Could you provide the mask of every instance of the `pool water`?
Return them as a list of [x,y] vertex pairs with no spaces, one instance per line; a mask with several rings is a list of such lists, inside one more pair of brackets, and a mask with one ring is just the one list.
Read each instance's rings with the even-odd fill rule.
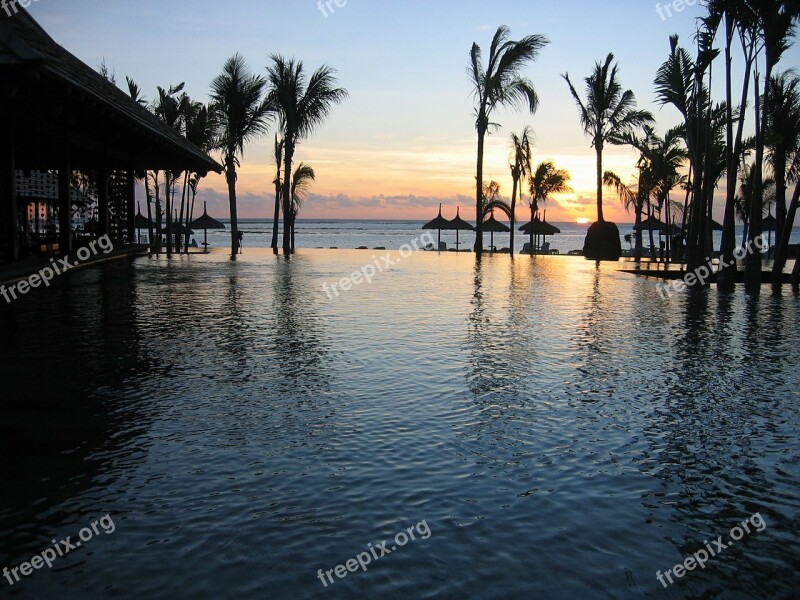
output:
[[[659,296],[656,282],[577,258],[455,254],[304,250],[288,260],[261,249],[248,249],[235,263],[222,251],[203,256],[143,258],[75,272],[0,309],[0,366],[3,384],[0,482],[0,568],[17,566],[108,514],[116,526],[12,585],[0,577],[0,598],[792,598],[800,587],[800,452],[797,445],[800,422],[800,298],[788,288],[776,296],[766,287],[759,298],[706,290]],[[665,588],[656,577],[756,513],[766,524]],[[334,569],[385,541],[391,552],[340,578]],[[396,535],[411,529],[417,537],[399,546]]]

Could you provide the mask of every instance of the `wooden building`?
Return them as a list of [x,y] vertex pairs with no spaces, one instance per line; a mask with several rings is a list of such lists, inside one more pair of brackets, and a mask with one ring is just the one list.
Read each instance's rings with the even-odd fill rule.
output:
[[24,208],[18,197],[17,178],[19,172],[49,171],[58,173],[59,251],[68,255],[73,247],[70,178],[71,171],[93,172],[97,177],[99,235],[109,234],[117,246],[134,242],[135,173],[147,170],[189,170],[204,175],[211,171],[222,172],[220,165],[174,130],[166,125],[118,88],[56,43],[25,9],[16,4],[16,12],[0,11],[0,261],[18,261],[25,234],[20,222]]

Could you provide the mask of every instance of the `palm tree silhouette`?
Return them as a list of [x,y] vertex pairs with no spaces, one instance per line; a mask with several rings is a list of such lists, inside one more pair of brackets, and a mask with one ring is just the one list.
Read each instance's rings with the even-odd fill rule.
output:
[[281,178],[281,170],[283,155],[283,150],[284,144],[283,139],[279,140],[278,136],[276,133],[274,144],[274,157],[276,168],[276,176],[273,182],[275,186],[275,199],[273,223],[273,229],[271,247],[276,255],[278,251],[278,222],[280,217],[281,191],[282,187]]
[[306,163],[300,162],[293,175],[291,189],[291,210],[289,222],[289,226],[291,230],[291,248],[293,252],[295,248],[295,220],[304,200],[305,200],[310,192],[311,185],[315,180],[315,173],[312,167]]
[[596,155],[597,222],[604,222],[602,197],[603,189],[602,177],[603,173],[602,159],[604,146],[607,142],[614,143],[615,138],[634,131],[637,127],[654,122],[652,115],[647,111],[637,110],[635,96],[631,90],[623,90],[618,78],[618,65],[612,65],[615,56],[610,52],[604,63],[596,63],[592,74],[585,79],[586,89],[586,102],[582,100],[567,74],[562,75],[566,82],[579,111],[580,121],[586,135],[591,138]]
[[[531,221],[533,221],[536,213],[538,212],[540,204],[545,203],[552,195],[572,191],[568,184],[571,178],[570,173],[564,169],[558,169],[551,161],[545,161],[540,163],[530,176],[529,185],[529,191],[531,196],[531,200],[529,205],[531,214]],[[531,253],[533,250],[533,232],[530,235],[530,242]]]
[[512,150],[511,159],[511,173],[513,182],[513,186],[511,202],[510,229],[510,254],[514,255],[515,215],[517,193],[519,189],[521,199],[521,185],[531,174],[531,162],[532,158],[531,141],[533,134],[532,130],[526,126],[520,135],[512,132],[511,137]]
[[239,157],[244,155],[245,145],[266,132],[272,108],[263,99],[266,83],[265,78],[248,73],[244,58],[237,53],[225,63],[222,73],[213,80],[211,87],[211,97],[217,124],[217,140],[216,147],[222,151],[226,180],[228,186],[231,221],[231,259],[235,260],[239,250],[236,185],[237,177],[236,169],[239,164]]
[[485,137],[491,127],[499,127],[490,121],[494,109],[501,105],[517,109],[527,107],[531,115],[538,109],[538,97],[531,81],[521,75],[521,70],[526,64],[536,59],[540,51],[549,41],[545,36],[539,35],[528,36],[519,41],[509,40],[510,31],[505,25],[497,29],[491,44],[488,62],[484,68],[481,49],[477,42],[473,44],[470,56],[471,60],[468,72],[473,88],[473,95],[475,99],[475,113],[478,138],[476,186],[476,213],[477,219],[475,253],[483,252],[482,221],[481,216],[483,200],[483,168]]
[[[776,251],[772,282],[778,285],[787,259],[788,246],[800,198],[800,77],[789,71],[773,77],[770,87],[770,118],[767,135],[769,151],[768,155],[776,181]],[[787,183],[797,183],[787,211],[785,205]]]
[[287,225],[291,215],[292,203],[291,191],[293,159],[297,144],[302,140],[308,138],[324,121],[331,111],[334,105],[341,103],[347,98],[348,92],[343,88],[336,87],[335,71],[331,67],[324,65],[315,71],[310,78],[306,77],[302,61],[288,60],[280,55],[271,55],[272,64],[266,68],[270,89],[267,100],[270,108],[279,114],[283,138],[283,160],[284,172],[282,198],[284,216],[283,249],[285,254],[291,254],[291,240],[290,229]]
[[[214,136],[216,128],[213,110],[208,106],[200,103],[196,103],[193,110],[186,120],[186,135],[187,139],[205,152],[209,152],[214,146]],[[186,233],[184,251],[189,252],[189,225],[193,220],[195,201],[199,185],[204,176],[197,173],[190,173],[188,183],[189,191],[191,195],[191,207],[187,198]]]

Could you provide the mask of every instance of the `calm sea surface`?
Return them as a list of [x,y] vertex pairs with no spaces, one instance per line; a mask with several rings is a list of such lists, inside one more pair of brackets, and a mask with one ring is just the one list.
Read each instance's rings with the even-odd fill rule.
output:
[[[723,295],[712,289],[660,298],[654,283],[576,258],[485,256],[421,253],[405,258],[391,251],[393,266],[338,296],[322,291],[355,271],[384,262],[384,253],[304,250],[289,260],[247,246],[239,261],[231,263],[225,253],[118,262],[64,276],[49,290],[37,289],[13,304],[0,303],[2,414],[0,418],[0,567],[14,568],[84,528],[107,514],[114,523],[112,534],[102,529],[79,547],[13,584],[0,577],[2,598],[487,598],[796,598],[800,585],[800,300],[793,292]],[[757,512],[764,524],[665,589],[655,577],[722,536]],[[334,569],[384,542],[391,553],[340,579]],[[395,537],[411,528],[417,539]]]
[[[383,247],[396,250],[428,233],[436,244],[439,232],[422,230],[425,221],[332,220],[300,220],[296,223],[296,243],[299,248],[327,248],[353,249],[365,246],[369,248]],[[564,254],[574,250],[582,249],[588,226],[571,223],[555,223],[562,233],[546,238],[552,249]],[[238,224],[244,235],[244,247],[266,248],[271,246],[272,232],[272,220],[245,219]],[[460,232],[458,238],[454,231],[441,231],[441,240],[450,248],[456,248],[457,241],[461,249],[472,249],[476,235],[470,231]],[[213,248],[230,248],[230,230],[207,231],[208,242]],[[494,244],[498,249],[511,246],[509,233],[496,233],[494,237]],[[619,227],[622,247],[626,249],[631,246],[624,240],[624,235],[633,233],[632,225],[620,223]],[[530,238],[517,231],[515,238],[515,251],[519,253]],[[800,244],[800,228],[794,228],[790,242]],[[714,247],[719,249],[721,241],[721,232],[714,232]],[[204,241],[204,231],[195,231],[195,237],[199,244]],[[492,241],[490,233],[484,233],[484,244],[487,249]],[[650,247],[649,232],[644,232],[643,243],[646,248]],[[659,248],[658,232],[654,232],[653,246]],[[742,241],[742,226],[737,226],[737,240]],[[774,238],[765,233],[765,238],[774,244]]]

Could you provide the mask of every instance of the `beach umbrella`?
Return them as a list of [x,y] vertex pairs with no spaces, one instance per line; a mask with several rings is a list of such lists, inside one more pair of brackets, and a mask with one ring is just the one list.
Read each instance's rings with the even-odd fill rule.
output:
[[[520,231],[530,236],[532,241],[534,236],[541,236],[544,238],[561,233],[561,230],[557,227],[536,217],[533,220],[518,228]],[[531,241],[531,252],[533,252],[533,244]]]
[[439,209],[439,213],[437,217],[424,225],[422,228],[424,230],[434,230],[434,229],[438,231],[438,240],[437,251],[441,244],[441,229],[448,229],[449,221],[443,217],[441,213],[442,209],[442,205],[440,202]]
[[519,226],[519,231],[529,235],[535,235],[550,236],[561,233],[561,231],[558,227],[536,218],[534,220],[520,227]]
[[140,205],[137,203],[138,210],[135,219],[134,225],[137,230],[137,238],[141,240],[141,229],[149,229],[152,224],[151,220],[150,220],[142,215]]
[[712,231],[716,231],[720,232],[723,231],[723,227],[721,224],[714,220],[713,219],[711,223],[712,229]]
[[457,216],[451,220],[447,222],[447,227],[443,227],[443,229],[448,230],[455,230],[457,236],[456,247],[458,250],[459,242],[459,232],[463,230],[464,231],[474,231],[474,227],[472,225],[460,218],[460,206],[457,209]]
[[[186,226],[178,222],[176,218],[171,224],[171,233],[173,236],[180,235],[191,235],[195,232],[191,229],[187,230]],[[162,233],[166,233],[166,225],[162,232]]]
[[505,233],[510,232],[510,227],[496,220],[492,213],[489,218],[484,221],[483,226],[483,231],[487,231],[490,232],[490,247],[494,247],[493,238],[493,234],[496,232],[501,233]]
[[647,231],[651,229],[654,231],[658,231],[663,233],[667,233],[668,231],[667,225],[662,221],[656,218],[651,216],[644,220],[638,227],[635,224],[633,228],[635,232],[640,229],[643,231]]
[[195,220],[190,224],[193,229],[204,229],[204,247],[207,251],[208,246],[207,239],[207,229],[226,229],[225,225],[219,221],[211,217],[207,213],[207,203],[204,201],[204,212],[202,216]]

